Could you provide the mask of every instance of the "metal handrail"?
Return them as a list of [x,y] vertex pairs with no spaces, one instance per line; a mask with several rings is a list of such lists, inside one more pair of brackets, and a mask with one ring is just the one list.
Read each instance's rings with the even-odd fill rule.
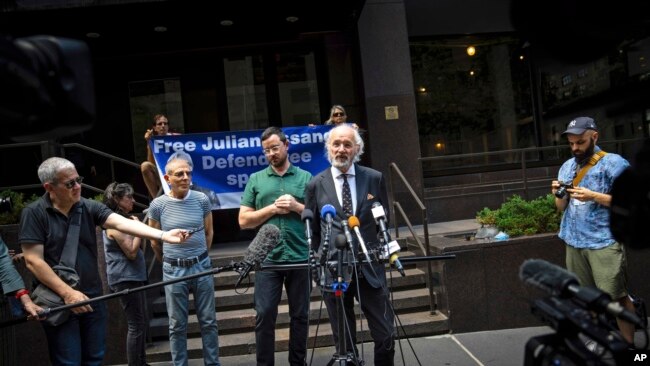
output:
[[[400,216],[406,223],[413,237],[420,248],[427,257],[431,255],[430,251],[427,212],[426,207],[416,193],[399,168],[396,163],[392,162],[389,166],[389,180],[390,190],[392,197],[391,201],[393,208],[391,211],[391,217],[395,230],[395,237],[399,238],[399,231],[397,223],[397,212],[399,211]],[[411,223],[401,205],[395,198],[395,191],[393,183],[393,173],[397,175],[419,207],[424,231],[424,247],[416,234]],[[437,307],[433,291],[432,276],[433,271],[430,261],[427,261],[426,276],[426,285],[429,292],[430,314],[434,315],[437,311]]]
[[[561,156],[562,153],[568,151],[567,145],[558,145],[556,146],[532,147],[527,148],[492,151],[476,153],[460,154],[430,157],[424,157],[418,158],[422,175],[423,188],[422,197],[424,197],[424,164],[430,162],[451,161],[457,159],[463,159],[478,158],[502,155],[518,156],[521,173],[521,180],[524,199],[529,199],[529,181],[532,179],[528,176],[527,167],[527,162],[535,160],[526,160],[526,154],[533,153],[540,155],[544,152],[549,151],[556,151],[556,156]],[[599,146],[615,145],[614,150],[619,151],[621,146],[632,143],[641,142],[645,140],[644,138],[636,138],[634,139],[629,139],[606,141],[599,142]],[[475,195],[477,193],[464,193],[456,196],[461,197]],[[476,185],[480,186],[489,186],[495,183],[484,183]],[[489,192],[493,193],[513,191],[510,189],[503,189],[497,192]],[[487,167],[495,165],[487,163],[483,165]],[[455,168],[445,168],[451,171]],[[435,198],[450,198],[448,196]],[[466,167],[461,167],[457,169],[466,169]],[[542,161],[542,158],[538,158],[537,161]],[[490,169],[485,170],[490,172]],[[488,192],[481,192],[483,194]]]
[[[111,170],[111,180],[115,182],[115,163],[118,162],[140,170],[140,165],[131,161],[112,155],[90,147],[77,143],[56,144],[50,141],[40,141],[36,142],[18,143],[0,145],[0,150],[5,150],[29,147],[41,147],[41,160],[45,160],[48,156],[59,155],[65,157],[65,148],[76,148],[87,151],[96,155],[109,159]],[[22,190],[38,188],[42,186],[39,182],[34,184],[29,184],[13,186],[0,187],[0,191],[7,190]],[[97,193],[104,193],[103,189],[86,184],[82,184],[82,187]],[[144,201],[148,201],[148,196],[135,192],[136,195]],[[145,209],[149,206],[136,201],[135,205],[141,209]]]
[[[65,158],[65,148],[76,148],[87,151],[92,153],[109,159],[110,165],[111,175],[112,181],[115,181],[115,163],[118,162],[134,168],[140,171],[140,164],[135,163],[131,161],[115,156],[93,148],[77,143],[68,143],[60,145],[63,149],[63,154]],[[143,200],[148,200],[148,196],[137,192],[133,193]],[[99,193],[103,193],[104,191],[92,186],[84,185],[88,188]],[[137,200],[134,204],[143,209],[147,208],[149,206],[139,203]]]

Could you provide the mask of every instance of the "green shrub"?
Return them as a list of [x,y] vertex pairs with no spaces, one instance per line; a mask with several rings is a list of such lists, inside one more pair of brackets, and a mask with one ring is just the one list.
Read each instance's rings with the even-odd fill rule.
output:
[[478,212],[476,217],[477,221],[483,225],[494,225],[512,237],[524,235],[532,235],[540,233],[555,232],[559,230],[561,215],[556,209],[554,196],[549,194],[527,202],[516,194],[509,198],[499,209],[491,210],[487,207]]
[[39,198],[38,196],[34,194],[25,201],[24,194],[9,190],[4,191],[0,192],[0,198],[9,198],[11,202],[11,210],[7,212],[0,213],[0,225],[15,224],[20,221],[20,215],[23,208],[31,202]]

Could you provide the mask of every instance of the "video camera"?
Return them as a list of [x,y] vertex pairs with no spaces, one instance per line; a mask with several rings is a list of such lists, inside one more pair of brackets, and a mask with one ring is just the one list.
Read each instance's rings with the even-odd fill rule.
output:
[[[533,301],[531,309],[534,314],[554,329],[557,333],[531,338],[526,345],[525,365],[535,366],[558,365],[626,365],[629,358],[632,345],[628,343],[612,324],[610,320],[615,317],[640,327],[644,322],[635,314],[625,309],[606,293],[594,287],[580,286],[576,276],[560,267],[540,259],[528,259],[522,264],[519,275],[521,280],[551,294],[551,296]],[[586,341],[594,342],[596,349],[587,348]],[[647,331],[645,331],[646,347],[648,338]]]
[[17,142],[24,142],[46,140],[75,134],[91,129],[95,114],[94,87],[90,54],[85,43],[77,40],[47,36],[36,36],[14,39],[7,36],[0,36],[0,118],[3,135]]

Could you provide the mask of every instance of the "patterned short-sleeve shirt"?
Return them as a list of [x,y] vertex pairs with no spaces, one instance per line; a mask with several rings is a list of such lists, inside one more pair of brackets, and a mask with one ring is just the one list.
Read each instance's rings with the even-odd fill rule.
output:
[[[583,202],[570,198],[561,222],[559,237],[569,245],[576,248],[599,249],[613,244],[615,240],[610,230],[610,212],[609,208],[593,201]],[[616,154],[608,153],[599,160],[587,173],[577,186],[584,187],[592,191],[610,194],[614,180],[629,166],[628,161]],[[564,182],[570,182],[574,179],[578,165],[574,159],[570,159],[561,166],[558,175],[558,180]],[[595,152],[601,150],[596,146]]]

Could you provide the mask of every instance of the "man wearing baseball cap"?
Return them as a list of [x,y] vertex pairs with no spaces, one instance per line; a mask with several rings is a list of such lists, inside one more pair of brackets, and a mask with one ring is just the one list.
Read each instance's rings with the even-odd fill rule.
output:
[[[596,145],[599,135],[598,128],[593,118],[587,117],[578,117],[569,122],[563,134],[567,138],[573,157],[565,162],[559,170],[558,179],[552,182],[552,192],[556,195],[555,202],[558,209],[564,211],[558,236],[566,242],[566,268],[576,275],[582,286],[596,287],[606,293],[628,310],[634,312],[634,306],[627,294],[626,260],[624,247],[614,239],[609,227],[609,209],[612,199],[610,192],[614,181],[630,164],[619,155],[605,152]],[[633,324],[617,319],[621,335],[633,346],[635,328]],[[565,193],[559,188],[566,185]]]

